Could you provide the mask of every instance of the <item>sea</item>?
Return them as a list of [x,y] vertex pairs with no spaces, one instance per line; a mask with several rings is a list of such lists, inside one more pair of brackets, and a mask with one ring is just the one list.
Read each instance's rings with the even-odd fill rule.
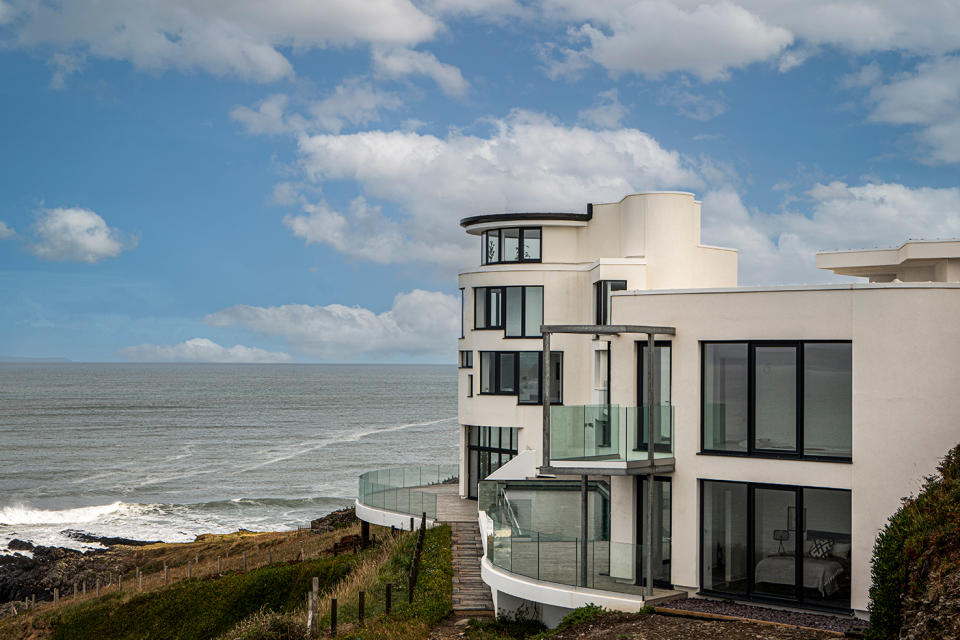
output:
[[0,554],[11,553],[6,546],[14,537],[37,544],[85,549],[100,545],[79,542],[66,534],[70,531],[143,540],[190,541],[200,533],[288,530],[353,502],[359,475],[368,470],[408,464],[455,463],[457,454],[456,368],[443,365],[155,364],[0,363]]

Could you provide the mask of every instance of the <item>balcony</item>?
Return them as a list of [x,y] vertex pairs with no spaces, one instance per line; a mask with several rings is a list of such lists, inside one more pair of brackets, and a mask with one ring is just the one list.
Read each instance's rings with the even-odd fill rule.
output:
[[[426,512],[426,517],[431,520],[437,518],[439,486],[448,484],[458,479],[459,469],[457,465],[427,465],[400,467],[370,471],[359,477],[358,505],[395,513],[418,516]],[[456,485],[451,485],[456,493]]]
[[671,471],[674,460],[673,440],[674,428],[674,406],[665,403],[654,406],[654,438],[652,460],[649,445],[649,415],[646,407],[625,407],[617,405],[571,405],[550,407],[550,462],[553,470],[590,468],[600,473],[627,474],[654,466],[658,472]]

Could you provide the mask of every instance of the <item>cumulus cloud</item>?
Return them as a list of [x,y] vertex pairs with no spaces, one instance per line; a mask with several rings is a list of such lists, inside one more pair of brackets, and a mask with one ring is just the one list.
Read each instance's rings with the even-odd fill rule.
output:
[[826,184],[817,184],[805,194],[808,210],[770,213],[746,207],[735,190],[723,188],[707,193],[703,199],[703,241],[740,249],[740,275],[742,284],[804,283],[849,280],[815,268],[815,252],[824,250],[897,246],[908,239],[928,239],[960,237],[960,188],[913,188],[894,183],[868,183],[853,187],[840,181]]
[[0,240],[9,238],[15,235],[15,230],[7,225],[4,221],[0,221]]
[[914,73],[905,74],[873,89],[869,97],[875,105],[870,119],[876,122],[913,126],[917,128],[916,138],[921,145],[923,157],[933,163],[960,163],[960,55],[939,58],[919,64]]
[[117,352],[121,357],[140,362],[193,362],[222,363],[283,363],[294,361],[289,354],[281,352],[272,352],[258,348],[253,348],[238,344],[231,347],[225,347],[205,338],[194,338],[175,345],[142,344],[121,349]]
[[722,92],[718,97],[710,97],[694,89],[688,78],[682,77],[677,83],[663,87],[659,93],[658,98],[658,104],[673,106],[679,114],[689,118],[701,121],[707,121],[722,114],[727,110]]
[[36,222],[31,228],[34,240],[28,247],[29,251],[39,258],[54,261],[74,261],[92,263],[119,255],[122,251],[134,248],[137,243],[137,239],[109,226],[101,216],[91,210],[82,208],[54,208],[41,211]]
[[843,86],[849,88],[857,88],[870,87],[876,84],[881,80],[883,73],[879,64],[875,61],[861,67],[858,71],[845,75],[840,79]]
[[585,122],[604,128],[617,128],[629,112],[628,108],[619,102],[618,90],[614,88],[600,93],[594,105],[578,112],[578,117]]
[[365,0],[361,2],[343,2],[336,0],[279,0],[267,3],[250,0],[142,0],[134,3],[126,0],[72,0],[68,2],[38,2],[34,0],[13,0],[6,11],[0,6],[0,18],[14,24],[14,44],[24,48],[60,50],[105,59],[128,61],[140,69],[198,69],[217,75],[228,75],[265,83],[294,75],[293,66],[280,49],[304,50],[369,43],[391,46],[411,46],[433,37],[441,25],[408,0]]
[[[367,131],[344,135],[301,136],[298,141],[302,168],[309,181],[352,180],[360,186],[364,196],[396,204],[403,217],[387,224],[365,206],[356,205],[352,213],[333,215],[325,205],[305,209],[304,216],[287,217],[287,225],[305,239],[324,237],[323,225],[316,221],[330,221],[335,229],[351,226],[336,216],[360,222],[365,237],[362,243],[343,242],[344,251],[368,254],[373,246],[397,242],[397,234],[404,234],[401,246],[423,247],[415,252],[403,251],[412,259],[439,262],[452,267],[462,266],[471,244],[454,221],[461,217],[484,212],[535,210],[558,211],[580,210],[586,202],[618,200],[626,193],[651,188],[692,188],[703,182],[689,162],[677,153],[663,148],[650,135],[633,128],[601,130],[564,126],[541,114],[517,111],[502,119],[492,119],[490,135],[467,135],[454,130],[443,137],[409,131]],[[338,234],[330,232],[328,244],[339,245]]]
[[403,104],[399,97],[392,93],[375,88],[368,82],[358,78],[348,80],[338,86],[324,99],[310,102],[305,105],[306,116],[292,110],[289,96],[275,93],[251,107],[240,105],[230,110],[230,117],[240,123],[248,133],[256,135],[275,135],[302,132],[328,131],[338,133],[347,125],[363,125],[378,120],[382,111],[397,109]]
[[238,305],[208,315],[204,321],[216,327],[239,326],[272,337],[282,337],[296,350],[316,359],[346,361],[389,359],[394,356],[434,356],[445,359],[452,355],[450,347],[459,335],[461,304],[457,297],[438,292],[415,290],[395,296],[391,310],[379,313],[363,308],[332,304],[324,306],[290,305],[266,307]]
[[470,86],[463,77],[459,68],[449,64],[440,62],[432,53],[412,50],[408,48],[396,48],[388,49],[376,47],[373,51],[373,59],[374,69],[379,75],[395,79],[399,79],[411,75],[422,75],[433,79],[444,93],[453,97],[459,97],[464,95]]
[[758,62],[776,63],[782,73],[801,64],[827,45],[860,55],[880,51],[897,51],[921,55],[940,55],[960,48],[960,4],[931,0],[905,3],[899,0],[788,0],[780,3],[767,0],[719,0],[695,3],[684,0],[612,0],[604,3],[591,0],[542,0],[538,5],[543,16],[571,24],[568,47],[556,47],[548,68],[553,75],[578,74],[591,64],[599,64],[614,74],[633,73],[654,77],[673,71],[689,72],[704,80],[724,80],[734,70]]

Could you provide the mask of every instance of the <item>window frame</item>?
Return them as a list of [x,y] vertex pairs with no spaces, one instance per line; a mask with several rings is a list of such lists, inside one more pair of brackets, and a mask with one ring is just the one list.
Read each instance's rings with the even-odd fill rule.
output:
[[[594,316],[595,324],[600,325],[608,325],[610,322],[608,305],[608,301],[612,292],[617,291],[623,291],[627,290],[627,280],[615,280],[607,279],[593,282],[594,294]],[[623,288],[611,289],[611,285],[622,285]]]
[[[483,370],[484,354],[492,354],[489,359],[494,364],[491,387],[494,391],[483,391],[482,384],[478,395],[495,396],[517,396],[517,405],[532,406],[542,406],[543,390],[543,362],[542,351],[530,351],[494,350],[492,351],[478,351],[481,369],[479,373],[482,381],[484,374]],[[538,360],[538,389],[536,402],[525,402],[520,400],[519,382],[521,353],[536,353],[540,356]],[[513,369],[514,391],[501,391],[501,363],[503,354],[513,355]],[[558,363],[560,375],[556,391],[559,397],[556,401],[551,398],[551,405],[563,405],[563,380],[564,366],[563,351],[551,351],[552,362]],[[551,385],[551,392],[555,387]]]
[[[698,549],[698,568],[697,572],[698,594],[722,598],[802,607],[807,609],[829,611],[847,611],[851,609],[818,605],[816,602],[803,597],[803,556],[801,548],[802,541],[798,535],[794,534],[793,549],[794,560],[799,556],[802,562],[795,562],[795,598],[787,598],[755,592],[755,569],[754,562],[756,547],[756,489],[765,489],[794,492],[794,508],[797,514],[806,514],[804,490],[830,491],[845,492],[851,496],[851,518],[852,516],[852,489],[793,484],[784,484],[708,478],[697,478],[698,488],[698,519],[700,523],[700,532],[697,539]],[[705,524],[704,499],[706,483],[736,485],[744,487],[746,491],[746,511],[747,521],[744,525],[747,583],[744,593],[736,593],[705,588],[703,534]],[[798,528],[802,525],[798,522],[794,526]],[[851,542],[854,533],[851,528]],[[852,573],[852,569],[847,569],[848,573]]]
[[[477,475],[478,483],[486,478],[480,476],[480,458],[483,453],[500,455],[499,466],[503,466],[502,458],[504,455],[509,456],[507,463],[519,454],[519,427],[495,427],[472,425],[466,425],[467,432],[465,439],[467,452],[466,459],[468,468],[467,477],[467,490],[469,499],[477,499],[477,485],[471,485],[469,469],[473,459],[471,454],[475,451],[477,455]],[[498,429],[499,441],[497,446],[492,446],[490,437],[493,429]],[[509,430],[510,435],[507,447],[503,447],[503,430]],[[471,432],[473,428],[477,430],[476,445],[471,441]]]
[[[700,450],[697,455],[706,455],[814,461],[852,463],[852,454],[843,456],[834,456],[804,453],[805,420],[804,409],[804,346],[808,344],[852,344],[851,340],[828,340],[814,339],[810,340],[700,340]],[[706,346],[712,344],[747,344],[747,451],[730,451],[706,448],[705,434]],[[758,448],[756,444],[756,349],[758,347],[794,347],[796,355],[795,377],[796,413],[795,439],[796,445],[795,451],[786,451]]]
[[[501,227],[486,230],[481,233],[481,265],[528,263],[541,263],[543,252],[543,239],[542,226],[524,226],[522,227]],[[505,260],[503,249],[503,231],[516,229],[518,234],[518,243],[517,260]],[[526,258],[524,253],[525,241],[525,235],[528,230],[535,230],[539,236],[540,247],[539,258]],[[488,237],[492,234],[496,234],[497,260],[488,260]]]
[[459,350],[459,369],[473,369],[473,350]]
[[[543,323],[544,285],[502,285],[490,287],[474,287],[474,330],[503,330],[505,339],[538,339],[542,337],[538,326],[535,333],[530,334],[527,325],[527,309],[528,289],[536,288],[541,290],[540,303],[540,314],[541,324]],[[519,311],[520,323],[520,335],[512,335],[507,333],[508,293],[509,289],[518,289],[520,293],[520,307]],[[491,317],[491,305],[492,293],[495,290],[499,291],[499,317],[495,319]],[[482,295],[483,299],[483,306],[484,326],[477,326],[477,298]],[[494,319],[498,323],[493,325]]]

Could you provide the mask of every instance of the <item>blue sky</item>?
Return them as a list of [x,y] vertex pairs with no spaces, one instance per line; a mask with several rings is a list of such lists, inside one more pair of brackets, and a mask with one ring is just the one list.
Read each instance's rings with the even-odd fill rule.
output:
[[476,242],[457,226],[461,216],[527,209],[573,211],[644,189],[684,189],[703,199],[703,242],[740,248],[740,281],[745,284],[826,282],[833,278],[812,266],[816,250],[895,245],[909,238],[960,237],[960,5],[940,2],[727,1],[698,3],[675,0],[371,0],[362,3],[296,0],[263,3],[222,0],[0,1],[0,355],[98,360],[451,362],[460,321],[455,272],[476,262]]

